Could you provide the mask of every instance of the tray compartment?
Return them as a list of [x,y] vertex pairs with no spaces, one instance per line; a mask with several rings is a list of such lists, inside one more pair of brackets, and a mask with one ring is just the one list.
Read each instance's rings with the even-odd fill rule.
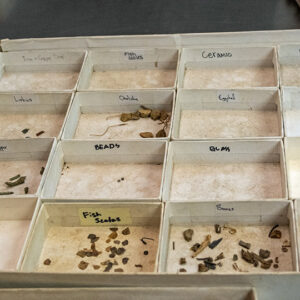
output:
[[0,92],[29,92],[62,91],[69,92],[74,90],[76,88],[79,75],[86,54],[85,51],[66,51],[59,50],[55,51],[40,51],[12,52],[0,53]]
[[122,49],[118,50],[114,49],[108,50],[91,50],[88,55],[78,87],[78,91],[89,90],[118,89],[127,89],[174,88],[176,85],[176,74],[178,58],[178,50],[174,49],[163,49],[155,48],[153,49],[132,49],[128,50]]
[[[33,271],[63,273],[73,272],[84,273],[120,273],[113,270],[122,268],[124,273],[155,272],[157,268],[158,251],[160,231],[163,209],[161,203],[100,203],[53,203],[45,201],[42,206],[28,243],[21,269],[23,271]],[[95,234],[99,239],[95,243],[96,250],[102,252],[97,256],[81,257],[76,253],[84,248],[91,249],[91,242],[88,234]],[[125,248],[125,252],[112,258],[108,256],[113,252],[105,251],[107,247]],[[113,265],[111,271],[103,272],[107,266],[100,264],[108,260],[112,262],[117,261],[118,265]],[[115,240],[108,237],[113,231],[109,228],[118,228]],[[86,269],[82,270],[78,266],[81,260],[89,264]],[[128,227],[131,233],[124,235],[122,231]],[[151,238],[154,240],[145,240],[146,244],[141,241],[143,237]],[[46,259],[52,260],[48,266],[43,263]],[[125,264],[121,261],[126,257],[130,260]],[[128,245],[121,245],[124,240],[128,240]],[[97,265],[101,267],[95,270],[92,266]],[[116,240],[122,243],[114,244]],[[149,251],[146,256],[143,251]],[[134,265],[143,265],[138,268]]]
[[209,200],[216,201],[223,200],[286,199],[287,195],[285,163],[282,142],[279,140],[240,141],[224,140],[222,141],[204,141],[199,142],[195,141],[171,142],[169,146],[167,163],[166,167],[163,197],[163,201],[178,201],[182,200],[193,201],[202,201]]
[[82,199],[102,199],[160,200],[166,148],[166,143],[163,141],[98,141],[64,141],[59,143],[55,153],[43,191],[43,198]]
[[[72,93],[39,93],[15,95],[8,93],[4,93],[0,94],[0,139],[32,138],[43,137],[55,137],[59,139],[62,133],[62,129],[64,125],[65,119],[72,97]],[[25,133],[21,132],[25,129],[29,129],[29,131]],[[41,131],[45,131],[41,135],[37,136]]]
[[277,55],[274,47],[264,47],[224,48],[184,48],[182,51],[178,76],[178,88],[194,89],[201,88],[222,89],[262,87],[278,87],[277,66]]
[[[43,185],[48,168],[49,163],[51,160],[56,144],[56,140],[51,138],[42,138],[38,139],[6,140],[0,140],[0,169],[6,171],[0,173],[0,178],[1,186],[0,191],[3,193],[10,192],[14,193],[9,196],[12,197],[26,197],[39,196]],[[25,183],[10,187],[5,184],[11,180],[10,179],[18,175],[26,176]],[[29,188],[27,195],[24,190],[25,186]],[[9,197],[6,195],[1,195],[0,197]],[[17,178],[10,181],[13,183]],[[41,172],[42,167],[45,169]]]
[[274,89],[266,90],[253,89],[247,90],[197,90],[179,89],[177,96],[174,117],[174,122],[172,138],[175,140],[178,139],[195,140],[199,139],[240,138],[271,138],[283,136],[283,127],[282,122],[280,96],[278,91]]
[[[295,227],[292,201],[256,201],[246,202],[242,202],[205,202],[197,203],[187,202],[167,203],[166,206],[162,239],[163,240],[159,267],[161,272],[175,273],[179,273],[180,268],[185,268],[186,272],[191,273],[198,273],[198,264],[204,262],[195,258],[199,258],[212,257],[215,263],[221,262],[223,266],[216,266],[216,270],[209,270],[200,274],[236,273],[240,274],[257,273],[272,273],[298,270],[298,264]],[[271,256],[267,259],[272,259],[273,263],[269,269],[261,268],[261,263],[256,267],[242,259],[241,254],[241,250],[248,250],[238,245],[240,240],[251,244],[249,251],[258,254],[260,249],[269,250]],[[201,243],[209,233],[212,241],[222,238],[222,240],[214,249],[206,248],[194,258],[191,256],[195,253],[189,249],[196,243]],[[267,236],[274,225],[279,225],[276,230],[280,230],[282,234],[280,239],[272,239]],[[191,228],[194,232],[192,240],[188,242],[183,238],[183,231]],[[282,246],[286,239],[291,245],[286,253],[282,251]],[[216,234],[214,224],[219,224],[222,228],[221,233]],[[223,224],[235,229],[236,233],[230,234],[228,229],[224,229]],[[222,251],[225,258],[216,261],[215,259]],[[186,258],[186,264],[182,265],[179,262],[182,257]],[[277,269],[274,266],[276,256],[279,260]],[[236,270],[232,267],[235,262],[241,271]],[[234,253],[238,256],[238,260],[234,261],[233,257]]]
[[[159,120],[154,121],[150,118],[141,118],[138,120],[130,120],[125,123],[120,120],[121,113],[134,113],[143,106],[149,108],[167,112],[171,116],[168,122],[168,126],[165,130],[168,138],[170,137],[170,129],[172,125],[172,117],[173,107],[175,100],[175,96],[174,91],[168,90],[153,90],[151,91],[132,91],[78,92],[75,97],[70,112],[63,135],[63,139],[105,139],[142,139],[140,132],[152,132],[154,137],[159,130],[164,129],[164,124]],[[110,126],[121,124],[125,126],[110,127]]]

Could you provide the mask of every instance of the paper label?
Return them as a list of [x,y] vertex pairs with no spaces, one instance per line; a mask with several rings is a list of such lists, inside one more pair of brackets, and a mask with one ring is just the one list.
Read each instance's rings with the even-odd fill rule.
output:
[[217,92],[217,100],[221,102],[227,103],[232,102],[237,102],[239,97],[238,93],[236,91],[230,90],[220,90],[218,91]]
[[125,208],[79,208],[79,216],[81,225],[86,226],[100,226],[121,225],[131,225],[132,221],[129,209]]
[[216,203],[216,215],[229,215],[235,212],[235,208],[232,204],[224,203]]
[[25,95],[13,95],[12,100],[13,103],[16,104],[36,104],[38,95],[33,95],[27,94]]

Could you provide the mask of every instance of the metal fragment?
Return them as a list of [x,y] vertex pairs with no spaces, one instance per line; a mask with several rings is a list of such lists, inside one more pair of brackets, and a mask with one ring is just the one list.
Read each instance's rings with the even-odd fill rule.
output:
[[221,232],[221,226],[219,224],[215,224],[214,226],[215,228],[215,232],[218,234],[222,233]]
[[214,241],[211,243],[210,242],[209,248],[212,249],[213,249],[218,246],[218,245],[223,239],[224,238],[219,238],[221,239],[218,239]]
[[240,246],[246,248],[246,249],[250,249],[251,248],[251,244],[243,241],[241,240],[240,239],[239,244]]

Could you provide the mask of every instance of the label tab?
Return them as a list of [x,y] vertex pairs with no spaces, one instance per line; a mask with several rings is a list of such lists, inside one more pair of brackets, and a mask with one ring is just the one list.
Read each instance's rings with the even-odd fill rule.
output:
[[86,226],[101,226],[122,225],[131,225],[132,221],[129,209],[127,208],[79,208],[79,216],[81,225]]

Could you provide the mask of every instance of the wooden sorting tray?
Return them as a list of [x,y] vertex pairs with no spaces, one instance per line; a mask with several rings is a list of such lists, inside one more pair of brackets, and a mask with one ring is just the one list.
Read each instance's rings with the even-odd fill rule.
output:
[[26,240],[27,234],[30,230],[31,226],[31,220],[36,209],[37,212],[36,202],[37,204],[37,198],[31,197],[26,198],[0,198],[0,241],[1,245],[0,252],[0,271],[16,270],[20,259],[22,255],[22,250]]
[[58,144],[42,194],[42,198],[80,199],[87,199],[91,200],[108,199],[114,200],[118,199],[135,200],[161,200],[161,194],[167,145],[165,141],[101,141],[63,141]]
[[87,59],[83,67],[83,72],[79,82],[78,91],[95,90],[120,89],[126,89],[175,88],[176,84],[176,79],[178,59],[178,49],[164,49],[154,48],[152,49],[131,49],[127,50],[123,49],[97,50],[93,50],[89,52]]
[[240,48],[236,47],[212,48],[202,47],[204,48],[183,49],[181,55],[178,78],[178,88],[196,89],[201,88],[213,88],[222,89],[260,87],[278,87],[278,73],[276,48],[272,47],[248,47]]
[[88,299],[111,300],[117,300],[121,298],[125,300],[134,299],[152,300],[154,298],[165,300],[171,299],[178,300],[184,299],[197,300],[203,300],[210,299],[219,300],[223,299],[240,300],[258,300],[255,289],[248,287],[237,287],[233,286],[225,288],[218,287],[202,288],[184,288],[180,287],[172,288],[155,288],[151,287],[135,288],[64,288],[56,289],[52,288],[32,289],[0,289],[0,299],[9,299],[13,300],[22,298],[24,300],[32,300],[39,299],[50,300],[55,299],[59,300],[70,299]]
[[[0,140],[0,169],[4,171],[0,173],[0,177],[2,181],[0,192],[5,193],[13,193],[10,195],[4,195],[0,197],[22,197],[20,198],[26,197],[39,196],[41,192],[53,153],[56,146],[56,140],[51,138],[42,138],[38,139],[30,139],[8,140]],[[14,182],[25,176],[23,184],[18,184],[14,186],[8,186],[6,182]],[[25,188],[28,187],[28,191],[26,195]],[[12,177],[20,177],[14,179]]]
[[[0,41],[4,52],[0,54],[0,119],[7,114],[47,115],[41,125],[50,131],[51,124],[55,124],[55,132],[48,135],[62,140],[57,144],[55,139],[25,139],[23,135],[6,135],[7,140],[0,140],[0,163],[4,183],[9,178],[32,170],[39,175],[40,164],[35,168],[32,160],[45,160],[45,172],[36,184],[36,191],[30,186],[29,195],[24,195],[23,185],[18,186],[14,195],[0,198],[0,220],[12,215],[8,210],[1,211],[1,200],[17,209],[13,220],[32,219],[27,238],[23,235],[13,265],[17,270],[12,272],[0,271],[0,287],[50,287],[55,289],[0,290],[0,297],[42,298],[93,297],[100,294],[104,298],[143,298],[240,299],[280,299],[297,297],[299,288],[299,231],[298,200],[287,200],[297,198],[297,165],[299,141],[297,114],[300,82],[297,72],[300,66],[299,45],[299,31],[269,32],[169,35],[153,36],[92,37],[12,40]],[[89,210],[101,209],[101,216],[121,214],[117,238],[123,237],[121,232],[127,226],[132,228],[128,246],[135,246],[132,251],[128,249],[129,261],[125,266],[118,257],[118,265],[113,265],[111,272],[103,272],[105,267],[100,264],[110,256],[106,245],[116,245],[113,240],[106,242],[111,226],[97,226],[95,217],[82,217]],[[107,134],[101,135],[107,126],[120,122],[119,115],[123,112],[134,112],[142,106],[152,109],[165,110],[172,113],[166,138],[142,139],[138,136],[141,131],[157,131],[159,127],[143,127],[140,120],[128,125],[109,128]],[[219,236],[214,231],[214,224],[234,226],[237,230],[235,237],[223,229],[221,243],[213,250],[205,249],[201,255],[216,257],[220,252],[224,253],[223,266],[205,273],[197,272],[197,264],[192,264],[189,247],[195,242],[202,243],[208,232],[214,242]],[[239,240],[251,243],[250,251],[258,252],[260,248],[270,250],[272,259],[279,257],[279,267],[265,270],[248,264],[241,259]],[[94,257],[79,257],[76,252],[92,246],[87,236],[91,233],[101,237],[94,246],[102,253]],[[283,237],[270,243],[268,236],[270,228],[278,223]],[[190,242],[183,241],[182,230],[193,227],[195,238]],[[14,119],[13,130],[19,131],[30,126],[22,118],[19,123]],[[107,123],[97,118],[102,114],[115,114],[117,118]],[[59,123],[46,118],[51,113],[66,115]],[[146,246],[140,239],[143,234],[155,236],[155,241],[147,240]],[[232,257],[236,252],[239,256],[236,271],[232,267]],[[90,264],[83,271],[77,267],[82,259]],[[184,254],[188,259],[187,265],[179,266],[178,261]],[[284,253],[281,246],[285,239],[292,243]],[[13,162],[19,169],[5,169],[8,162]],[[136,231],[135,225],[141,229],[149,225],[153,231]],[[2,125],[7,131],[9,124],[3,120]],[[36,196],[40,197],[33,213]],[[184,116],[186,112],[197,113],[193,115]],[[177,272],[182,267],[188,272]],[[48,257],[50,264],[43,264]],[[101,134],[97,138],[89,134]],[[123,272],[114,272],[122,267]],[[186,133],[182,134],[185,125]]]
[[192,140],[232,138],[236,139],[251,138],[279,138],[283,136],[283,131],[281,111],[281,104],[279,92],[275,89],[221,90],[203,90],[178,89],[174,117],[174,123],[172,135],[172,140]]
[[163,201],[188,201],[245,200],[286,199],[287,195],[285,161],[283,147],[281,140],[255,141],[240,141],[225,140],[221,141],[188,141],[182,142],[178,141],[169,143],[168,155],[165,173],[163,196]]
[[0,93],[0,139],[6,139],[46,137],[55,137],[60,139],[64,125],[66,116],[72,99],[72,93],[58,93],[42,93],[22,94]]
[[[75,272],[80,274],[87,273],[120,272],[124,273],[153,272],[157,270],[158,253],[160,242],[160,230],[163,212],[161,203],[100,203],[83,202],[79,203],[49,203],[44,201],[41,208],[27,246],[21,268],[22,271],[33,271],[61,273]],[[92,252],[89,257],[85,249],[93,249],[96,253]],[[114,251],[110,251],[107,247],[116,247]],[[94,240],[89,239],[89,235],[94,235]],[[116,265],[107,265],[108,260]],[[109,228],[118,229],[114,231]]]
[[287,45],[280,45],[278,48],[278,58],[280,73],[280,85],[283,86],[300,86],[300,55],[299,57],[300,44],[289,44]]
[[[265,201],[237,202],[184,202],[178,203],[170,202],[166,204],[164,219],[159,270],[160,272],[177,273],[185,272],[190,273],[197,273],[199,264],[204,262],[196,258],[212,257],[215,269],[205,269],[202,274],[259,273],[268,273],[294,271],[298,270],[298,260],[295,223],[292,202],[284,201]],[[259,249],[269,250],[270,254],[266,261],[272,258],[272,264],[266,270],[260,261],[256,267],[242,259],[241,251],[249,251],[239,245],[240,240],[250,244],[249,252],[259,254]],[[202,244],[209,234],[210,244],[222,238],[220,242],[213,248],[207,247],[200,253],[194,257],[195,252],[189,249],[197,243]],[[278,224],[282,237],[278,239],[269,238],[268,235],[273,226]],[[184,237],[183,232],[189,229],[193,230],[192,239],[187,242]],[[221,225],[221,232],[216,234],[215,224]],[[284,244],[288,245],[287,252],[283,252],[282,248]],[[224,258],[216,259],[222,252]],[[232,257],[236,254],[239,259],[236,260]],[[181,258],[185,258],[185,263],[180,262]],[[278,263],[274,260],[278,257]]]
[[[175,103],[175,92],[171,90],[145,90],[141,91],[116,91],[94,92],[78,92],[75,97],[69,115],[63,135],[63,139],[90,139],[94,140],[101,139],[116,139],[121,140],[142,139],[139,133],[146,132],[151,132],[155,136],[159,131],[164,129],[167,136],[164,138],[170,138],[171,133],[173,108]],[[141,106],[154,110],[157,110],[168,113],[169,117],[164,123],[160,120],[160,117],[156,120],[151,119],[150,117],[137,120],[130,120],[124,123],[120,119],[122,113],[134,113],[141,108]]]
[[0,92],[51,92],[56,91],[67,92],[71,92],[76,88],[79,77],[79,74],[85,58],[86,52],[84,51],[64,51],[59,50],[55,51],[34,51],[20,52],[0,53]]

